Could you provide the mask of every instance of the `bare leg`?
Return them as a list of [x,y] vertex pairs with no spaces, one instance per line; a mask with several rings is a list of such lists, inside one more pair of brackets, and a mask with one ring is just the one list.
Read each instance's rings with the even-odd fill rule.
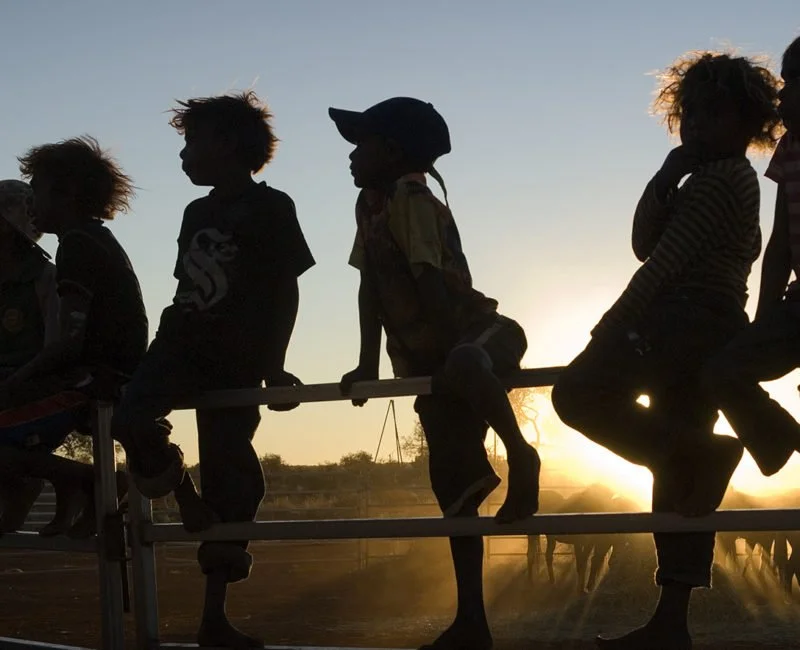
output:
[[538,511],[539,476],[541,465],[538,453],[523,437],[504,387],[492,370],[492,361],[488,354],[478,346],[464,345],[453,349],[446,363],[445,374],[448,388],[467,401],[478,414],[497,432],[507,451],[509,468],[509,485],[505,502],[498,511],[495,517],[498,522],[507,523],[528,517]]
[[[457,611],[453,623],[434,642],[421,646],[425,650],[488,650],[493,646],[493,642],[486,615],[483,596],[483,537],[456,537],[449,540],[455,573],[457,588]],[[478,516],[477,506],[470,504],[461,512],[459,516]]]
[[688,615],[691,592],[691,587],[676,583],[662,585],[659,602],[651,619],[646,625],[618,638],[610,639],[598,636],[597,647],[611,650],[691,650],[692,644],[688,629]]

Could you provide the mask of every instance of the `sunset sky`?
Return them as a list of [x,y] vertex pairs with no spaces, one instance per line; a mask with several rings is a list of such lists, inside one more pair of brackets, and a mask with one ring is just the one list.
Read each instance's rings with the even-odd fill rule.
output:
[[[15,157],[32,145],[88,133],[114,152],[140,188],[132,210],[110,226],[129,252],[141,280],[153,332],[161,310],[173,297],[176,238],[184,205],[207,191],[191,185],[181,172],[177,155],[183,141],[167,126],[167,112],[176,99],[253,88],[271,105],[281,143],[276,159],[259,178],[289,193],[318,264],[302,277],[300,312],[286,367],[308,383],[335,381],[358,361],[357,273],[346,265],[354,231],[353,205],[356,194],[348,172],[348,147],[327,117],[328,106],[361,109],[392,95],[410,95],[432,101],[449,122],[454,151],[439,162],[478,289],[498,299],[503,312],[524,324],[530,341],[526,366],[566,364],[587,343],[589,330],[622,289],[637,265],[629,245],[630,219],[641,190],[673,144],[648,110],[655,82],[652,73],[686,50],[735,46],[745,53],[770,55],[775,61],[800,28],[796,0],[755,2],[730,1],[651,3],[642,2],[413,0],[400,4],[373,0],[220,1],[183,0],[116,3],[83,0],[67,3],[28,0],[4,3],[0,23],[0,54],[4,63],[2,99],[3,134],[0,178],[18,177]],[[287,414],[264,413],[256,443],[260,453],[275,452],[294,463],[318,463],[361,449],[374,452],[387,404],[376,400],[358,411],[345,403],[309,405]],[[197,458],[192,415],[176,414],[176,437],[191,462]],[[800,415],[796,376],[776,385],[777,395]],[[762,176],[763,230],[771,233],[774,186]],[[409,433],[414,423],[410,400],[397,401],[400,434]],[[760,263],[751,277],[753,312]],[[49,236],[43,245],[53,252],[57,242]],[[753,161],[762,174],[767,160]],[[385,357],[382,376],[391,376]]]

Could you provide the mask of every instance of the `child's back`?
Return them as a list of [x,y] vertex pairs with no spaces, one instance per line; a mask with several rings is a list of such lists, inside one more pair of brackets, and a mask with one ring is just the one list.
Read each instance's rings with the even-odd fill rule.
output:
[[91,220],[74,227],[61,234],[56,255],[57,282],[60,292],[78,291],[91,299],[86,321],[86,333],[79,364],[107,369],[125,376],[131,376],[147,347],[148,323],[139,282],[127,254],[109,229],[99,220]]

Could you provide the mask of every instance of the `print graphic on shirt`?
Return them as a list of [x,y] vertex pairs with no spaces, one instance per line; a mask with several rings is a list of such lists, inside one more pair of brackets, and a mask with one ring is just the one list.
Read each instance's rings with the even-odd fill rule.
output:
[[178,298],[183,305],[191,305],[202,311],[210,308],[225,298],[228,292],[229,286],[227,269],[238,253],[238,247],[233,240],[233,233],[223,233],[215,228],[206,228],[196,232],[182,261],[187,274],[194,284],[194,288]]

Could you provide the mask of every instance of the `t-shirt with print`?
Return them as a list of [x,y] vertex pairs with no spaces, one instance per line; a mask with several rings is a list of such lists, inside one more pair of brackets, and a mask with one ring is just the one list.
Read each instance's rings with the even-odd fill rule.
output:
[[91,220],[60,235],[56,259],[56,276],[58,292],[61,297],[76,292],[90,298],[90,303],[86,325],[86,332],[80,365],[109,368],[125,375],[131,375],[141,359],[147,347],[148,323],[139,283],[127,254],[108,228],[99,220]]
[[388,194],[372,190],[362,190],[356,204],[357,232],[349,263],[363,272],[377,294],[381,320],[387,335],[387,350],[396,376],[402,377],[431,372],[441,362],[448,351],[440,350],[433,326],[427,319],[419,295],[416,281],[426,264],[441,270],[455,324],[460,336],[482,322],[489,322],[496,316],[497,302],[474,289],[467,261],[462,248],[459,232],[450,210],[436,198],[427,186],[424,174],[410,174],[399,179]]
[[800,144],[800,138],[790,133],[786,133],[780,141],[775,151],[765,174],[770,179],[783,186],[786,194],[792,269],[795,275],[795,279],[790,285],[787,291],[796,295],[800,292]]
[[200,355],[224,362],[239,364],[265,358],[268,329],[273,311],[272,303],[275,282],[288,275],[296,279],[315,264],[297,219],[294,203],[288,195],[263,183],[251,186],[237,197],[221,197],[216,191],[187,205],[178,240],[178,256],[174,274],[178,284],[173,304],[164,311],[158,336],[190,341]]

